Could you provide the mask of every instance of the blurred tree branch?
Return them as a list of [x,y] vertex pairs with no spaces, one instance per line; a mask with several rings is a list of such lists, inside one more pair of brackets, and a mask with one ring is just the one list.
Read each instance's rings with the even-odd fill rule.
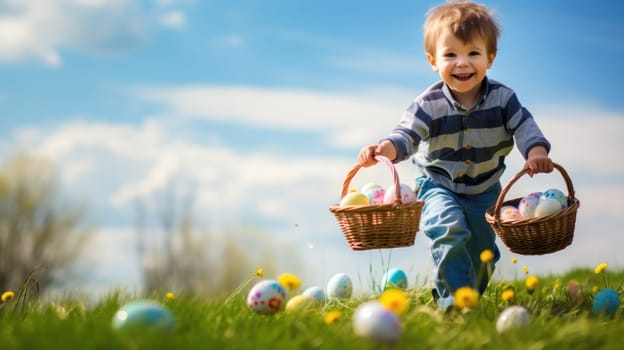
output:
[[18,289],[24,278],[38,265],[46,266],[45,273],[38,275],[37,280],[42,291],[53,283],[65,279],[71,269],[67,269],[77,258],[81,248],[89,237],[88,232],[80,227],[85,211],[84,206],[76,204],[63,197],[58,181],[55,167],[50,161],[20,152],[0,166],[0,290]]

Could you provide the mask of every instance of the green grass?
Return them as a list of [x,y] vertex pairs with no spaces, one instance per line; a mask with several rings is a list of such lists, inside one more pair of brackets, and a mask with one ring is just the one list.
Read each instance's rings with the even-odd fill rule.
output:
[[[176,330],[169,334],[146,332],[135,334],[118,333],[111,328],[111,321],[114,314],[122,305],[138,298],[115,291],[90,306],[85,306],[81,300],[73,299],[40,302],[27,298],[16,298],[0,306],[0,349],[318,349],[376,349],[380,348],[409,349],[621,349],[624,330],[624,312],[621,307],[612,317],[601,317],[591,314],[592,286],[604,287],[606,282],[622,296],[624,281],[624,272],[605,272],[603,277],[586,270],[578,270],[559,276],[541,276],[538,288],[530,294],[522,281],[494,281],[480,301],[479,307],[469,312],[454,311],[444,314],[434,306],[428,289],[422,287],[408,290],[410,305],[409,310],[400,316],[404,331],[400,340],[392,346],[381,345],[354,335],[352,327],[352,316],[355,309],[364,299],[354,299],[339,303],[334,301],[297,313],[282,312],[271,316],[256,315],[245,304],[248,287],[242,288],[240,293],[217,300],[203,300],[190,296],[179,296],[170,302],[163,294],[155,293],[148,297],[165,305],[176,318]],[[496,319],[503,308],[514,304],[524,305],[529,311],[533,320],[527,328],[517,329],[500,334],[495,329]],[[577,280],[582,290],[582,297],[574,302],[567,293],[568,281]],[[324,315],[330,310],[338,310],[343,314],[335,324],[324,323]],[[515,301],[509,302],[500,301],[500,291],[511,287],[515,289]]]

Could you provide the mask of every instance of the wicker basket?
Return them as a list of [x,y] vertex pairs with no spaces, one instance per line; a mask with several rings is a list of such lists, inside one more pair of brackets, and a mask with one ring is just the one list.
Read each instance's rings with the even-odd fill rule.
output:
[[[392,174],[396,192],[396,200],[389,204],[361,206],[332,206],[328,209],[334,214],[345,237],[349,246],[354,250],[363,250],[402,247],[413,246],[416,234],[419,229],[421,211],[424,201],[418,201],[404,205],[400,202],[400,183],[396,169],[390,160],[384,157],[376,156],[376,160],[385,164],[390,168]],[[341,198],[348,194],[350,181],[362,166],[356,165],[348,174],[343,184]]]
[[485,216],[487,222],[491,225],[495,232],[511,252],[523,255],[541,255],[556,252],[565,248],[572,243],[575,227],[577,211],[580,205],[579,199],[575,198],[575,193],[572,182],[564,168],[558,164],[554,163],[554,167],[560,172],[566,183],[568,194],[567,200],[568,206],[556,213],[541,217],[511,221],[500,221],[500,209],[508,205],[517,206],[522,198],[504,201],[504,197],[513,184],[528,171],[527,167],[523,169],[510,180],[502,190],[494,206],[487,209]]

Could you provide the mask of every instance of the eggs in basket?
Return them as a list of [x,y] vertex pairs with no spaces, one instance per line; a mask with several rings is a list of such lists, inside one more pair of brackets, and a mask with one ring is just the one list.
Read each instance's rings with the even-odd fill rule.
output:
[[[396,194],[395,185],[391,185],[386,188],[376,183],[371,182],[364,185],[359,190],[352,188],[350,190],[341,200],[339,206],[358,205],[377,205],[390,204],[394,202],[396,198]],[[407,204],[415,202],[418,199],[416,193],[409,185],[401,183],[399,186],[401,204]]]
[[552,215],[568,207],[566,195],[560,190],[555,188],[551,188],[543,192],[532,192],[520,199],[517,206],[507,205],[500,208],[500,217],[502,221],[513,221],[529,219]]

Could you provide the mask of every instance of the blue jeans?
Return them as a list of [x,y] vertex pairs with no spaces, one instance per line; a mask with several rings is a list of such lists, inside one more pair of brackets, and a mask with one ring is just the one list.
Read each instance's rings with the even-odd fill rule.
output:
[[489,224],[485,220],[484,215],[487,208],[495,203],[501,190],[500,184],[496,184],[483,193],[476,195],[469,195],[457,194],[435,183],[429,178],[422,177],[417,179],[417,183],[421,186],[417,197],[425,201],[421,215],[420,231],[430,238],[429,250],[433,260],[433,271],[434,295],[440,308],[446,309],[454,304],[453,295],[458,288],[465,286],[469,286],[476,289],[482,294],[488,285],[490,275],[487,270],[487,266],[481,264],[480,255],[483,250],[490,249],[494,254],[494,259],[492,263],[490,273],[494,271],[494,264],[501,256],[495,242],[496,236]]

